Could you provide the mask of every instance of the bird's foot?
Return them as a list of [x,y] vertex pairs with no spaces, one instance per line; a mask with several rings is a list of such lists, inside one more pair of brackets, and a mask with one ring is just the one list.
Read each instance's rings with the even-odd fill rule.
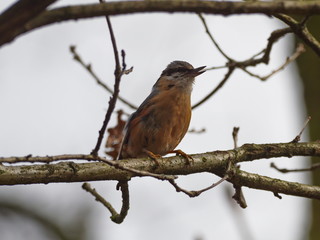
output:
[[162,156],[158,154],[154,154],[154,153],[148,150],[144,149],[143,148],[143,152],[147,154],[149,158],[150,157],[153,161],[154,159],[155,163],[159,166],[160,164],[158,160],[159,159],[163,158],[162,157]]
[[177,157],[179,155],[185,158],[186,160],[186,164],[189,165],[194,162],[194,159],[192,157],[181,150],[179,149],[171,151],[168,153],[176,153]]

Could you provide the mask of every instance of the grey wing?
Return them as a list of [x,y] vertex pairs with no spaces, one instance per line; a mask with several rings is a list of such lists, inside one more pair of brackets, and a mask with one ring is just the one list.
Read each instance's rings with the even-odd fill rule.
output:
[[149,95],[143,102],[139,107],[136,112],[133,113],[128,119],[123,131],[124,131],[124,136],[121,145],[120,150],[118,154],[117,159],[118,160],[122,159],[122,154],[123,146],[128,143],[128,142],[130,135],[130,129],[129,127],[132,120],[136,118],[137,115],[146,107],[153,104],[152,101],[150,101],[153,97],[157,95],[159,91],[154,88],[153,88],[152,92]]
[[129,132],[128,129],[129,129],[128,127],[131,121],[134,117],[136,114],[136,112],[132,113],[134,114],[131,114],[127,121],[127,122],[123,130],[124,134],[124,136],[122,140],[119,152],[117,157],[116,160],[120,160],[123,159],[122,155],[123,145],[127,143],[128,141]]

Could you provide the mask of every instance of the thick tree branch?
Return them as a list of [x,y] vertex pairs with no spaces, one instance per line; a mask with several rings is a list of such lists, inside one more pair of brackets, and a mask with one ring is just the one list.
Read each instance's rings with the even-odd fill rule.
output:
[[[226,175],[226,170],[230,161],[236,163],[267,158],[302,156],[315,156],[320,157],[320,142],[313,142],[311,143],[290,143],[268,144],[246,144],[239,148],[227,151],[217,151],[209,153],[198,154],[192,155],[194,163],[186,167],[184,158],[177,156],[158,160],[160,165],[155,168],[155,162],[144,158],[121,160],[121,164],[127,168],[145,171],[158,174],[173,175],[186,175],[195,173],[208,172],[215,174],[222,178]],[[0,158],[0,162],[4,163],[25,162],[43,162],[51,164],[17,165],[0,165],[0,185],[7,185],[26,184],[39,183],[96,181],[101,180],[115,180],[119,181],[142,175],[124,170],[119,169],[101,162],[85,163],[64,162],[52,163],[50,162],[61,160],[95,160],[95,157],[91,155],[59,155],[61,156],[43,157],[34,157],[30,156],[22,157]],[[320,187],[307,185],[298,183],[294,183],[246,172],[235,168],[234,174],[227,179],[231,183],[252,188],[265,190],[280,194],[285,194],[320,199]]]
[[240,170],[239,172],[233,176],[230,180],[230,182],[237,182],[237,184],[251,188],[256,189],[264,190],[272,192],[277,195],[282,193],[283,194],[291,195],[316,199],[320,200],[320,187],[297,183],[298,182],[291,182],[259,175],[257,174],[250,173]]
[[301,2],[295,1],[271,2],[228,2],[202,1],[195,0],[191,1],[138,1],[112,2],[100,4],[93,4],[62,7],[47,11],[46,11],[36,18],[13,30],[12,37],[8,40],[2,31],[0,31],[0,36],[4,36],[0,44],[1,45],[12,40],[19,35],[37,28],[58,22],[109,15],[110,16],[115,15],[135,13],[156,12],[189,12],[213,14],[227,15],[236,14],[245,14],[260,13],[269,15],[281,13],[288,14],[302,14],[306,15],[315,14],[320,14],[320,2],[316,1]]
[[58,0],[19,0],[0,15],[0,42],[8,42],[13,40],[16,35],[15,29],[21,28],[25,23],[39,15],[42,12],[51,4]]

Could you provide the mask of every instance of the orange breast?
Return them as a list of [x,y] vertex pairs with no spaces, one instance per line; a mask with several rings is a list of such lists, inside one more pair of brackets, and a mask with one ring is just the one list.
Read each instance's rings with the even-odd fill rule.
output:
[[186,133],[188,129],[191,117],[190,92],[183,91],[177,88],[178,89],[172,89],[165,91],[161,91],[151,99],[148,105],[133,119],[129,125],[129,130],[127,138],[123,146],[123,157],[138,157],[145,156],[143,149],[153,152],[155,154],[165,155],[170,151],[174,150]]

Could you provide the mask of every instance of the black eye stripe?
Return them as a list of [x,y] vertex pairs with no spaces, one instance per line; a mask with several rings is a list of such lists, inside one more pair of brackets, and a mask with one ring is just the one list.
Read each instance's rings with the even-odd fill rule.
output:
[[166,75],[169,76],[175,73],[184,73],[190,71],[191,69],[186,68],[182,67],[178,67],[180,68],[168,69],[162,73],[162,75]]

